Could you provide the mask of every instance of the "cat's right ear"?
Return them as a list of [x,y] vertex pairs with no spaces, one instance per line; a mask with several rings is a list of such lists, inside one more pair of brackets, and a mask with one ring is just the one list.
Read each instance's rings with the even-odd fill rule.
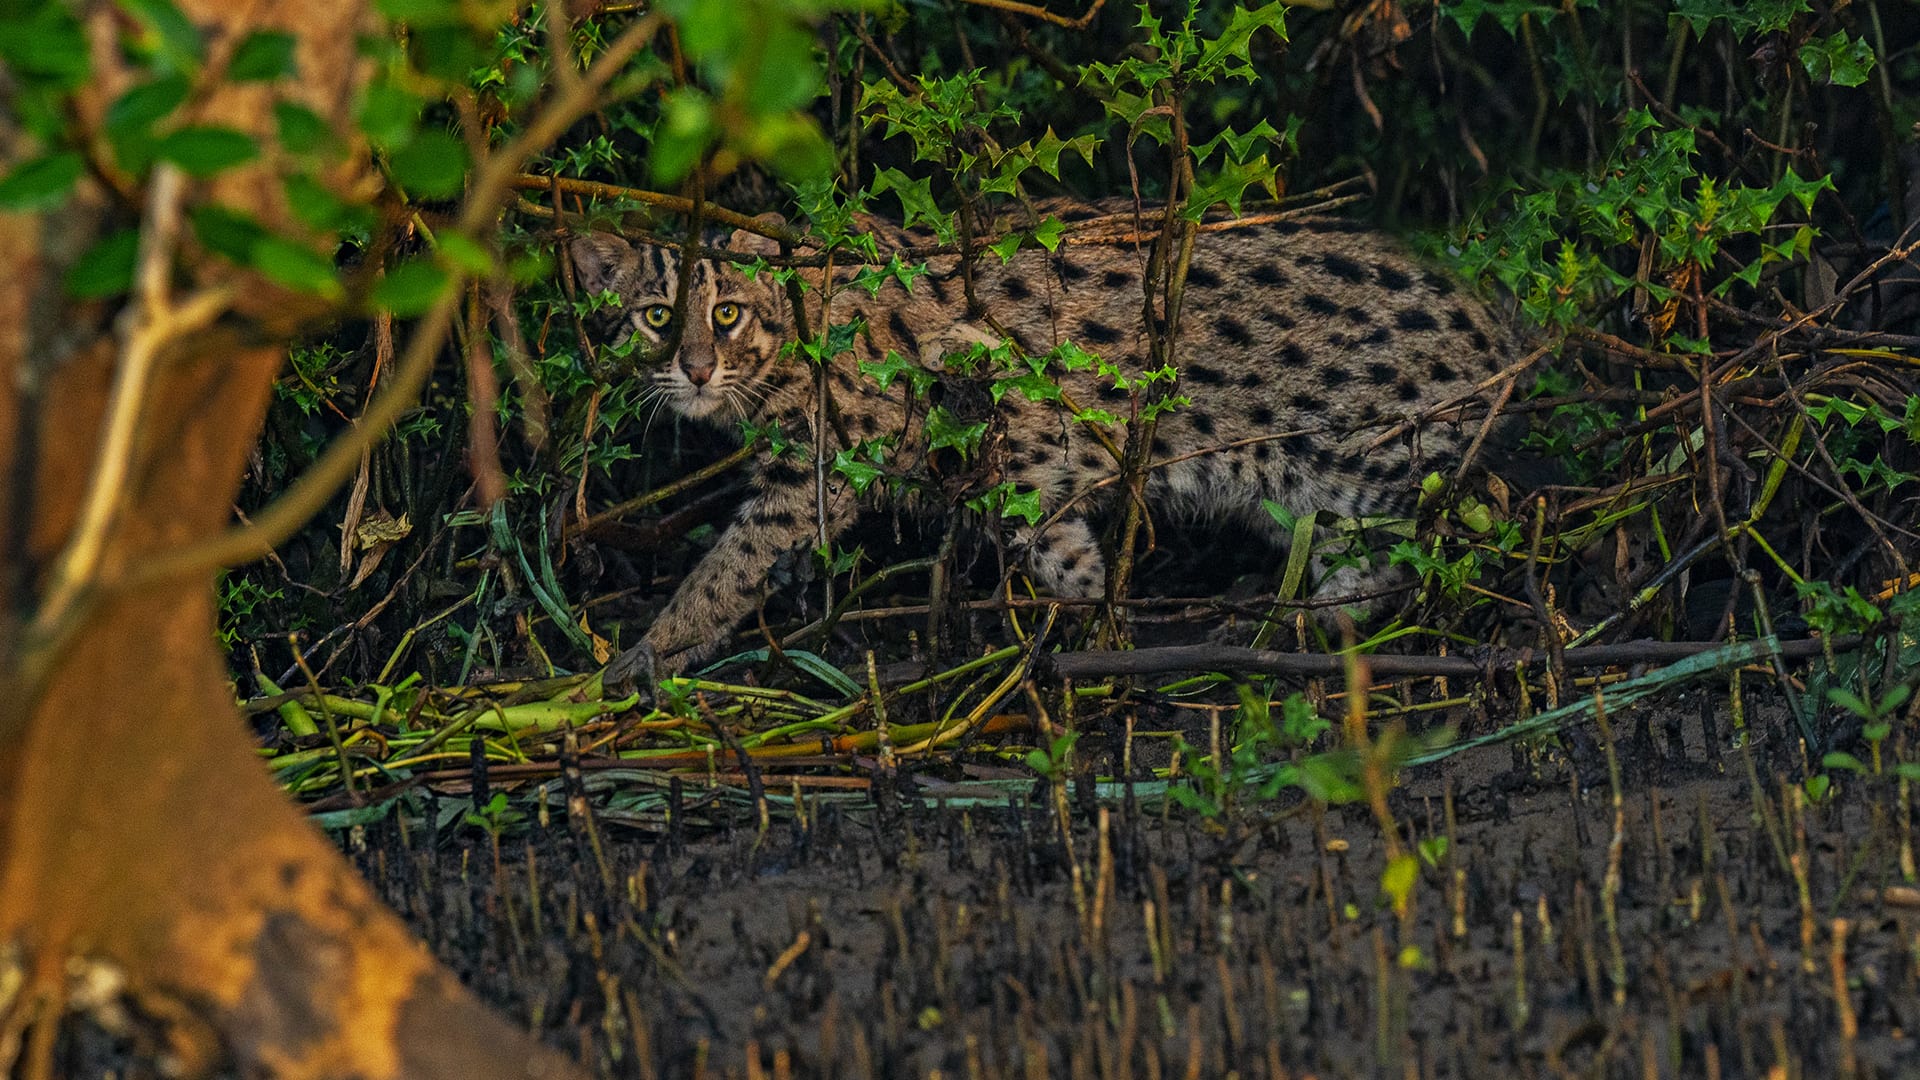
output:
[[626,273],[637,268],[639,257],[634,247],[621,237],[614,234],[595,231],[574,237],[567,246],[579,286],[587,292],[596,294],[605,291]]

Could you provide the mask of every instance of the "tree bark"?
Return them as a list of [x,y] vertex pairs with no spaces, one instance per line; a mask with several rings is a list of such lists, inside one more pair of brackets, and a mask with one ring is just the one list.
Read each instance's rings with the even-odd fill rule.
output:
[[[87,180],[58,212],[0,215],[0,560],[0,947],[19,945],[29,977],[13,1021],[30,1020],[25,1076],[46,1076],[71,956],[117,967],[146,1013],[171,1019],[175,1050],[190,1069],[228,1057],[247,1074],[292,1077],[575,1076],[579,1068],[488,1012],[440,968],[273,784],[254,753],[215,643],[216,608],[210,574],[134,590],[103,588],[51,662],[36,669],[28,627],[46,596],[51,565],[72,538],[97,467],[117,363],[116,310],[63,297],[61,276],[111,215],[126,216],[128,196]],[[103,547],[100,579],[231,527],[233,500],[281,364],[296,298],[249,280],[225,318],[158,361],[140,404],[121,509]],[[299,37],[297,98],[346,133],[360,72],[354,38],[371,28],[362,3],[193,0],[180,4],[217,51],[256,29],[277,28]],[[80,104],[81,125],[92,126],[127,81],[115,44],[117,9],[101,2],[89,8],[96,74]],[[273,225],[285,224],[278,183],[265,165],[231,172],[198,190]],[[270,90],[255,84],[220,87],[197,116],[271,139]],[[176,280],[186,286],[214,281],[234,269],[182,256]],[[19,161],[23,134],[0,129],[0,161]],[[342,186],[358,183],[357,165],[337,176]]]

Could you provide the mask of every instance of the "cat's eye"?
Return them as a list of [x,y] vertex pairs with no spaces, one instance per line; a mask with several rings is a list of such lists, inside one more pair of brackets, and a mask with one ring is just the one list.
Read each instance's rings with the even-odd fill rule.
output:
[[724,302],[713,308],[713,317],[715,324],[723,328],[730,327],[740,320],[741,311],[738,305],[730,302]]
[[673,309],[668,305],[647,305],[642,314],[647,325],[656,330],[665,328],[673,319]]

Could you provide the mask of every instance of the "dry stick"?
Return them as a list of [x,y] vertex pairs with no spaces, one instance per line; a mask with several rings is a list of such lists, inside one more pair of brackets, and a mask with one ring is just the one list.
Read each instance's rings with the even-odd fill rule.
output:
[[962,0],[966,3],[1032,17],[1069,29],[1084,29],[1104,6],[1106,0],[1093,0],[1089,8],[1080,16],[1071,18],[1019,0]]
[[[1218,645],[1192,645],[1113,651],[1096,650],[1053,654],[1050,662],[1060,676],[1080,679],[1124,675],[1161,674],[1188,671],[1238,671],[1291,676],[1336,676],[1345,670],[1345,660],[1339,655],[1287,653]],[[1377,655],[1366,658],[1372,675],[1383,677],[1408,676],[1480,677],[1484,672],[1508,670],[1519,663],[1540,662],[1533,649],[1492,652],[1484,663],[1462,656],[1441,657]],[[1724,642],[1644,642],[1565,648],[1562,661],[1569,669],[1671,662],[1725,648]],[[1833,639],[1811,638],[1780,642],[1779,656],[1795,660],[1820,655],[1827,646],[1842,651],[1859,645],[1861,638],[1851,635]]]

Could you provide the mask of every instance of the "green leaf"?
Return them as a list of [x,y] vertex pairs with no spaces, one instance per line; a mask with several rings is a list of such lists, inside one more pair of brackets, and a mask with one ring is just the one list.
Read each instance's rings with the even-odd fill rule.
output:
[[68,294],[81,299],[100,299],[124,293],[130,289],[138,253],[139,235],[136,229],[122,229],[98,241],[67,274],[64,285]]
[[367,216],[364,208],[347,204],[322,184],[307,174],[297,173],[284,178],[283,185],[289,207],[296,218],[309,227],[324,232],[335,231],[357,222]]
[[448,198],[458,195],[464,187],[468,158],[466,145],[445,130],[431,129],[421,132],[404,146],[389,155],[388,164],[393,177],[414,196],[429,198]]
[[150,40],[144,43],[161,57],[170,68],[191,70],[199,65],[204,55],[204,42],[198,29],[188,17],[170,0],[118,0],[119,5],[145,26]]
[[655,130],[648,164],[653,175],[660,183],[676,183],[688,173],[718,133],[713,107],[705,95],[696,89],[683,88],[670,93],[662,108],[662,116]]
[[208,249],[240,265],[251,265],[253,248],[267,235],[265,228],[249,216],[227,208],[213,205],[202,205],[189,211],[189,218],[197,238]]
[[449,231],[437,235],[437,251],[446,261],[471,275],[484,276],[490,273],[493,267],[493,257],[483,246],[463,234]]
[[144,168],[149,155],[137,163],[131,162],[124,145],[138,139],[146,149],[152,145],[150,131],[154,124],[172,113],[187,97],[191,89],[191,80],[181,73],[162,77],[129,89],[110,105],[105,115],[105,127],[123,165],[135,169]]
[[256,31],[245,38],[236,49],[228,69],[228,78],[233,82],[266,81],[293,77],[298,73],[295,58],[296,38],[290,34],[278,31]]
[[417,259],[396,266],[387,271],[373,289],[372,300],[381,308],[403,317],[417,316],[425,313],[439,298],[451,280],[450,276],[444,269],[427,259]]
[[484,65],[487,59],[474,29],[463,24],[424,25],[414,24],[408,39],[408,53],[415,67],[426,76],[450,82],[463,82],[471,71]]
[[380,82],[369,86],[361,103],[358,118],[359,128],[377,148],[392,149],[403,145],[413,138],[425,103],[421,98],[391,83]]
[[71,151],[59,151],[21,162],[0,181],[0,211],[30,212],[55,206],[64,201],[82,171],[84,163],[80,155]]
[[71,89],[85,82],[90,70],[90,53],[87,38],[73,7],[67,4],[50,2],[31,6],[23,13],[16,4],[0,5],[0,60],[12,74],[25,80],[45,84],[55,90]]
[[333,134],[329,126],[317,113],[297,103],[281,101],[274,104],[273,109],[279,141],[282,148],[293,154],[307,154],[326,149],[334,143]]
[[928,438],[930,450],[953,448],[968,458],[976,451],[987,427],[986,422],[962,423],[943,407],[935,406],[930,410],[925,423],[925,432]]
[[1217,39],[1208,42],[1199,59],[1192,67],[1193,77],[1208,81],[1221,75],[1251,79],[1254,74],[1248,62],[1251,38],[1261,28],[1271,29],[1283,42],[1287,39],[1285,24],[1286,4],[1280,0],[1274,0],[1258,8],[1251,9],[1236,7],[1228,26]]
[[954,230],[950,218],[939,209],[930,191],[931,177],[910,178],[896,168],[884,167],[876,170],[869,190],[876,195],[889,191],[893,192],[900,201],[904,216],[903,223],[908,229],[923,223],[932,226],[941,242],[951,242]]
[[416,25],[428,25],[462,22],[462,5],[456,0],[375,0],[375,9],[388,20]]
[[258,151],[254,141],[242,132],[226,127],[207,125],[182,127],[159,139],[153,149],[155,158],[172,162],[193,177],[204,178],[255,158]]
[[1843,30],[1825,38],[1816,38],[1801,46],[1798,53],[1800,61],[1810,77],[1816,81],[1851,87],[1860,85],[1866,81],[1875,63],[1875,56],[1871,45],[1864,39],[1850,39]]
[[257,242],[250,253],[253,265],[267,278],[292,289],[313,294],[333,302],[343,299],[345,294],[330,260],[324,259],[309,248],[291,240],[275,235],[266,235]]
[[1057,217],[1048,216],[1033,230],[1032,235],[1047,251],[1052,252],[1057,249],[1065,233],[1065,226]]

